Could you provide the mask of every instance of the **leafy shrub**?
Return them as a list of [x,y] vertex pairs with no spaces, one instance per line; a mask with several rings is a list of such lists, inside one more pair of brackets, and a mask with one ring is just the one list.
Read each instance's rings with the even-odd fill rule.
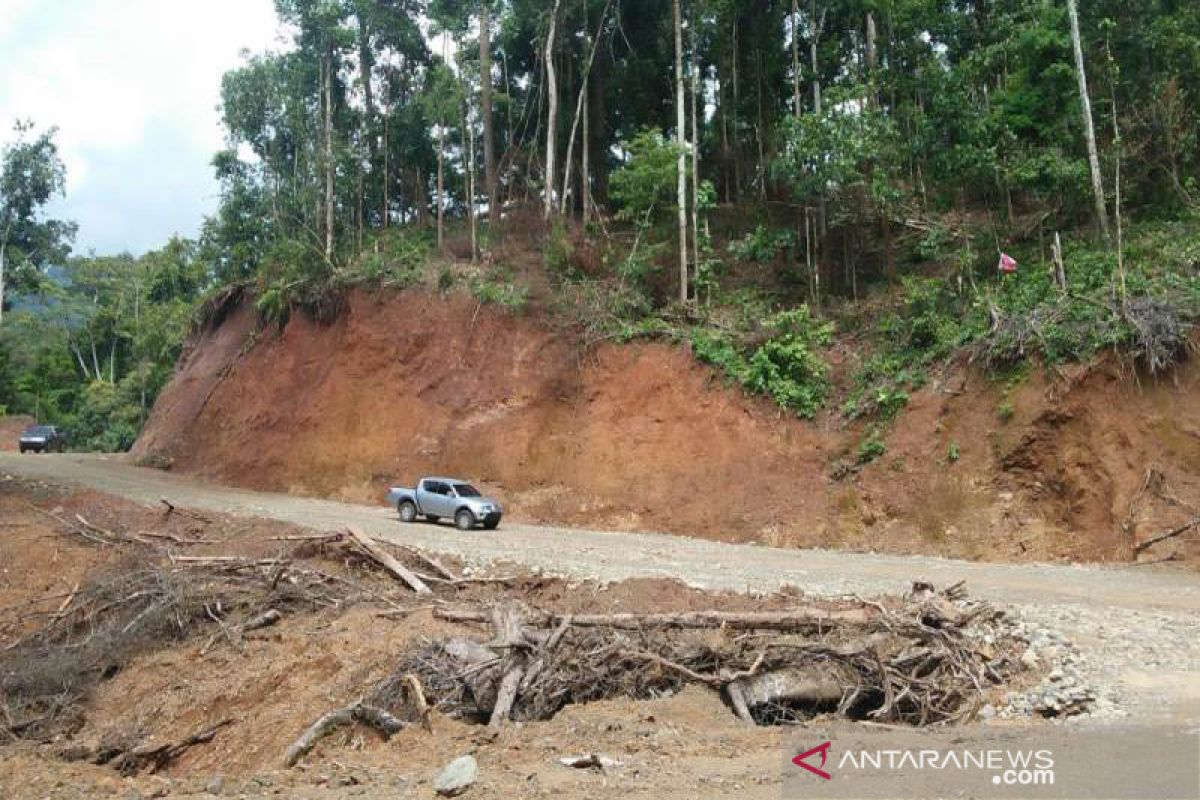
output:
[[573,265],[574,247],[566,228],[557,218],[549,232],[544,244],[543,253],[543,260],[550,276],[561,280],[576,277]]
[[498,305],[510,311],[519,310],[525,307],[528,299],[528,289],[522,286],[518,286],[509,281],[491,279],[478,275],[470,277],[469,286],[471,293],[482,305]]
[[828,390],[828,367],[817,349],[829,345],[832,337],[832,324],[819,324],[813,320],[806,305],[794,310],[782,312],[767,322],[767,327],[774,330],[774,335],[760,346],[750,358],[742,382],[750,391],[768,395],[783,407],[791,409],[807,419],[813,417],[825,400]]
[[857,463],[861,465],[865,465],[872,462],[887,453],[886,444],[880,439],[876,433],[873,432],[861,441],[857,450],[856,457]]
[[373,247],[366,250],[355,265],[340,276],[340,280],[347,285],[362,284],[375,284],[391,288],[405,288],[420,282],[423,269],[432,253],[432,243],[427,232],[415,229],[405,229],[382,235],[375,240]]
[[812,418],[824,403],[828,393],[828,367],[819,350],[831,342],[833,325],[813,320],[807,307],[803,306],[793,310],[781,312],[767,319],[763,326],[769,337],[753,348],[741,349],[729,332],[699,329],[691,334],[692,351],[698,359],[719,368],[748,391],[767,396],[783,407],[793,411],[803,418]]
[[779,254],[793,245],[794,235],[788,230],[772,230],[761,224],[740,240],[735,240],[728,245],[729,252],[738,260],[760,263],[772,262]]
[[137,381],[131,376],[117,385],[104,381],[93,381],[86,386],[82,394],[73,419],[69,423],[72,448],[81,450],[104,452],[122,452],[128,450],[136,439],[140,426],[140,406],[137,399]]
[[265,257],[260,279],[260,293],[255,305],[264,319],[284,325],[292,310],[298,307],[308,311],[318,318],[325,318],[341,306],[341,298],[333,283],[333,267],[312,246],[296,240],[285,239],[274,242]]
[[664,219],[676,209],[676,199],[678,168],[678,144],[667,140],[659,130],[650,127],[641,131],[631,140],[621,144],[630,157],[611,174],[610,195],[618,207],[618,218],[644,226],[652,225],[656,220]]

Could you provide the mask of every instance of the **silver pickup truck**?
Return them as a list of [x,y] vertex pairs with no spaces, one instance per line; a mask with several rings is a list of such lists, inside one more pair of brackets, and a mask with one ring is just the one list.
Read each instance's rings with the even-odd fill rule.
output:
[[442,518],[452,518],[460,530],[471,530],[478,524],[489,530],[496,529],[502,517],[502,508],[495,499],[483,496],[474,486],[462,480],[443,477],[423,477],[415,488],[401,487],[392,487],[387,496],[388,502],[396,507],[402,522],[414,522],[418,516],[424,516],[428,521],[436,522]]

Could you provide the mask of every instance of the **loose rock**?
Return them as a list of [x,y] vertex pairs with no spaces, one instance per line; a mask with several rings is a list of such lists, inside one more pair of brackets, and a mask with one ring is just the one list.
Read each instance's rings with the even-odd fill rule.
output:
[[437,794],[446,797],[458,796],[464,792],[475,782],[478,771],[478,766],[475,758],[469,755],[465,755],[456,759],[448,764],[438,776],[434,783],[434,788]]

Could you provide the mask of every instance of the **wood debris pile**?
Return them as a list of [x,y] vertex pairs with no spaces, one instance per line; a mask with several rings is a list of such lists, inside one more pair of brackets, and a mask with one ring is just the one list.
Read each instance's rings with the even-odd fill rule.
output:
[[938,593],[928,584],[917,584],[907,596],[880,602],[856,601],[834,606],[811,605],[775,612],[692,612],[673,614],[556,615],[508,604],[485,609],[438,608],[434,614],[443,620],[491,626],[491,638],[429,641],[403,658],[393,677],[377,687],[369,702],[385,709],[403,700],[402,681],[415,675],[431,705],[443,713],[499,726],[507,720],[547,719],[569,704],[618,697],[644,699],[669,695],[689,684],[702,684],[720,692],[734,713],[749,724],[778,724],[830,714],[885,723],[927,725],[966,720],[983,705],[985,693],[1019,669],[1018,647],[1000,632],[998,612],[985,605],[968,603],[960,585]]

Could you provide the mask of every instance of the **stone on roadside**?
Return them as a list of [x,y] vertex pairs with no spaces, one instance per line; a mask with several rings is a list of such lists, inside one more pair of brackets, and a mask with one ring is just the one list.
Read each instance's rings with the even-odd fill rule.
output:
[[434,782],[434,788],[437,794],[446,797],[452,797],[462,794],[476,781],[478,766],[474,757],[467,755],[458,758],[448,764],[438,776]]

